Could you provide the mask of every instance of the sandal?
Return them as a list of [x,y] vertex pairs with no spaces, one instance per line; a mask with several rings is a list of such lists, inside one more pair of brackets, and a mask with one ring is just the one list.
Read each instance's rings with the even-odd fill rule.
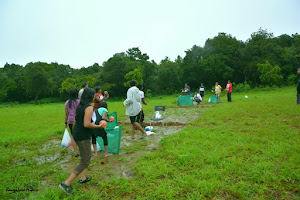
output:
[[92,178],[88,177],[87,176],[85,180],[79,179],[79,183],[85,183],[89,182]]

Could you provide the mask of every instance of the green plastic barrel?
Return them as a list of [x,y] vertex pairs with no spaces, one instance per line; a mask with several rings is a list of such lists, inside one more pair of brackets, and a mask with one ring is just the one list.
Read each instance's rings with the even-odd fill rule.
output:
[[192,106],[193,104],[193,95],[188,95],[180,96],[179,94],[178,99],[178,105],[181,106]]
[[[106,132],[107,132],[108,146],[108,152],[110,153],[119,154],[120,150],[120,144],[121,138],[122,126],[116,126],[113,128],[105,128]],[[103,139],[101,137],[97,137],[97,139],[96,139],[101,149],[101,151],[104,151],[104,146]]]

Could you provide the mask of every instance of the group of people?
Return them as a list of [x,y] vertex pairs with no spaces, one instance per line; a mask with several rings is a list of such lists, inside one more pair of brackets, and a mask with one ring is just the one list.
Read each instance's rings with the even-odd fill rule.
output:
[[[230,102],[231,102],[232,85],[232,84],[230,80],[229,79],[227,85],[226,83],[225,91],[227,91],[227,101]],[[218,103],[220,102],[220,96],[222,91],[222,87],[220,86],[218,82],[216,82],[215,85],[214,89],[216,97],[217,97]]]
[[[202,102],[205,95],[205,88],[202,82],[201,85],[199,89],[199,92],[196,91],[193,98],[193,101],[198,105]],[[221,84],[220,86],[218,82],[216,82],[214,87],[212,88],[217,98],[218,102],[220,102],[220,97],[222,90]],[[232,84],[230,80],[229,79],[227,85],[226,83],[225,91],[227,91],[227,98],[228,102],[231,102]],[[187,83],[185,83],[185,87],[181,95],[189,95],[190,93],[190,88]]]
[[[109,122],[113,121],[108,118],[108,110],[106,101],[109,97],[108,91],[104,91],[103,95],[100,87],[95,87],[96,90],[89,88],[87,83],[83,83],[82,88],[78,93],[78,89],[71,89],[70,92],[69,98],[65,103],[65,128],[69,127],[72,136],[71,139],[74,150],[75,157],[79,157],[78,149],[79,147],[80,155],[80,162],[67,179],[58,186],[63,189],[68,193],[72,193],[71,183],[80,173],[81,175],[79,182],[82,183],[90,182],[91,178],[86,176],[88,166],[91,159],[91,137],[92,139],[92,144],[95,152],[94,156],[97,157],[97,152],[96,137],[102,137],[104,144],[105,157],[111,156],[113,154],[108,153],[108,145],[107,134],[104,128],[104,124],[99,122],[102,120]],[[144,98],[143,86],[140,83],[137,88],[135,80],[130,82],[130,87],[127,92],[127,98],[123,103],[126,108],[126,115],[128,115],[131,121],[132,139],[134,139],[135,129],[141,130],[142,138],[146,136],[146,132],[143,128],[144,112],[142,108],[142,104],[148,105]]]

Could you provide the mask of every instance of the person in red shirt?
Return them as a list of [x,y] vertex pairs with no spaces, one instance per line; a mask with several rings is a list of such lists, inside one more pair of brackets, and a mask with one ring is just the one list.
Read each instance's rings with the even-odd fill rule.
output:
[[227,96],[228,103],[229,102],[231,102],[231,98],[232,88],[232,84],[230,80],[228,80],[228,82],[226,86]]
[[100,87],[96,87],[95,90],[96,91],[93,102],[94,102],[94,110],[98,109],[99,107],[99,103],[108,99],[109,97],[109,95],[107,91],[104,92],[104,97],[101,93],[102,91]]

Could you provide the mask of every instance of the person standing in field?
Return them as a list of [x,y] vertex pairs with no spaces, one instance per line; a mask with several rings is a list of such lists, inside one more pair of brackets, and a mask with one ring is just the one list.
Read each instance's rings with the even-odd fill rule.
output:
[[96,87],[95,89],[96,93],[94,97],[94,101],[93,99],[94,105],[94,110],[98,109],[99,107],[99,103],[108,99],[109,97],[109,95],[107,91],[104,92],[104,97],[101,92],[102,92],[101,88],[100,87]]
[[202,97],[202,100],[205,94],[205,88],[202,82],[201,85],[199,89],[200,96]]
[[231,98],[232,88],[232,84],[230,80],[228,80],[228,82],[226,86],[227,96],[228,103],[229,102],[231,102]]
[[297,86],[297,104],[300,104],[300,66],[297,71],[299,78]]
[[[93,130],[92,139],[92,144],[95,152],[94,157],[97,158],[97,148],[96,139],[98,136],[102,137],[104,144],[105,157],[111,156],[114,154],[108,153],[108,146],[107,131],[106,133],[105,129],[95,129]],[[105,101],[101,101],[99,105],[99,108],[94,111],[92,118],[96,125],[99,125],[100,121],[104,120],[104,121],[108,122],[112,122],[111,120],[107,118],[108,115],[107,104]]]
[[81,97],[83,93],[83,92],[87,87],[88,89],[88,84],[87,83],[83,83],[82,85],[82,89],[80,89],[80,91],[78,93],[78,99],[81,99]]
[[79,148],[80,154],[80,162],[77,167],[76,167],[68,178],[58,186],[63,189],[68,193],[72,194],[72,189],[71,184],[74,179],[81,173],[81,178],[79,179],[79,183],[84,183],[89,182],[92,178],[86,177],[87,169],[89,165],[91,157],[91,143],[92,129],[99,128],[103,128],[103,125],[96,125],[91,123],[93,111],[93,107],[90,105],[93,101],[94,96],[95,92],[93,88],[86,88],[83,92],[80,102],[76,110],[75,122],[73,136],[76,143]]
[[71,89],[70,91],[69,98],[65,103],[65,128],[69,127],[71,134],[71,139],[74,150],[75,157],[78,157],[79,155],[77,151],[77,146],[73,138],[73,124],[75,119],[75,115],[76,109],[80,101],[77,97],[78,97],[78,90],[76,89]]
[[215,84],[215,93],[219,104],[220,100],[220,97],[222,88],[218,83],[217,81]]
[[140,118],[139,122],[140,124],[143,128],[145,127],[144,122],[144,112],[142,108],[142,104],[147,105],[147,103],[144,99],[143,85],[142,84],[138,84],[138,86],[137,86],[140,91],[138,92],[140,92],[141,102],[140,101],[141,107],[141,111]]
[[123,102],[123,106],[126,106],[126,115],[128,115],[130,119],[131,123],[132,137],[132,139],[134,139],[135,129],[136,128],[142,132],[142,138],[146,136],[147,135],[145,130],[143,129],[139,123],[141,111],[141,101],[140,92],[138,88],[136,86],[136,81],[132,80],[131,82],[130,80],[130,87],[127,92],[127,99]]

